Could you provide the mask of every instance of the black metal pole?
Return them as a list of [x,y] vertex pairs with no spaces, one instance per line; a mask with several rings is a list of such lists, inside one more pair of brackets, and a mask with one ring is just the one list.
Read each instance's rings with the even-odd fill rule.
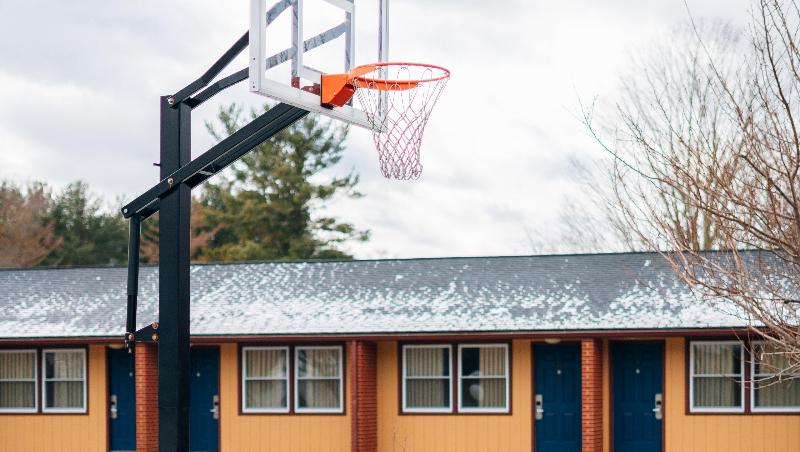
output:
[[[178,182],[179,186],[161,199],[159,222],[159,329],[158,352],[159,386],[158,396],[159,414],[159,452],[187,452],[189,448],[189,383],[190,280],[190,216],[191,188],[185,184]],[[191,127],[191,108],[183,103],[173,107],[174,98],[165,95],[161,100],[161,179],[166,177],[191,161],[190,133]]]
[[[189,423],[190,297],[190,233],[191,189],[236,161],[258,145],[306,115],[308,111],[280,103],[191,162],[191,110],[226,88],[245,79],[246,69],[224,78],[192,98],[193,94],[204,88],[247,46],[247,32],[197,80],[172,96],[162,96],[160,102],[161,144],[160,180],[158,184],[122,208],[123,217],[131,218],[129,242],[128,279],[128,312],[126,341],[141,340],[135,330],[138,287],[139,248],[141,221],[160,211],[159,233],[159,317],[157,326],[148,327],[147,336],[158,342],[158,382],[159,452],[189,452]],[[344,33],[335,26],[303,44],[309,51],[325,38],[330,39]],[[266,20],[271,21],[292,2],[280,2],[268,12]],[[289,58],[290,51],[286,50],[268,59],[268,64],[275,65]]]
[[138,214],[130,218],[129,229],[129,237],[127,279],[127,310],[126,331],[125,344],[129,354],[132,350],[133,339],[131,335],[136,332],[136,324],[138,289],[139,261],[141,218]]

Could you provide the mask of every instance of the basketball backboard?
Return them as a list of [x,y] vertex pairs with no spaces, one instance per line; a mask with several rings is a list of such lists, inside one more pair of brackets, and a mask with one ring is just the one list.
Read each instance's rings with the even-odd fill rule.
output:
[[342,74],[361,64],[384,62],[388,60],[388,0],[251,0],[251,17],[249,37],[250,60],[249,73],[249,87],[251,91],[294,106],[332,117],[350,124],[372,129],[375,123],[370,123],[358,102],[351,102],[334,110],[320,106],[319,88],[322,74]]

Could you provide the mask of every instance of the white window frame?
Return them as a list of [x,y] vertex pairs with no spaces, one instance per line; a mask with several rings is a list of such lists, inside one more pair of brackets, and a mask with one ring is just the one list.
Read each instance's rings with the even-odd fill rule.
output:
[[[53,349],[42,349],[41,356],[41,371],[42,410],[43,413],[78,413],[85,414],[87,411],[87,394],[88,366],[86,349],[80,348],[55,348]],[[80,352],[83,357],[83,379],[47,379],[46,374],[46,355],[49,353],[58,353],[61,352]],[[69,382],[72,381],[81,381],[83,384],[83,394],[82,407],[78,408],[48,408],[45,402],[47,399],[47,382]]]
[[[458,376],[457,387],[458,411],[466,413],[510,413],[510,391],[511,379],[509,361],[509,348],[508,344],[487,343],[473,344],[458,344],[458,359],[457,366]],[[483,379],[494,378],[504,378],[506,382],[505,387],[505,408],[463,407],[462,394],[462,383],[464,378],[479,378]],[[463,368],[462,351],[465,348],[503,348],[505,356],[504,377],[482,377],[463,376],[462,373]]]
[[[734,341],[690,341],[689,344],[690,355],[689,360],[689,397],[690,413],[741,413],[745,412],[745,386],[744,382],[745,376],[745,365],[744,344],[740,341],[732,340]],[[740,349],[740,375],[741,380],[740,385],[740,401],[741,405],[738,407],[695,407],[694,387],[695,373],[694,368],[695,358],[695,345],[737,345]],[[702,376],[711,377],[724,377],[729,378],[733,376],[725,374],[705,374]]]
[[[402,411],[405,413],[452,413],[453,401],[453,396],[452,392],[453,384],[453,359],[452,346],[449,344],[414,344],[412,345],[403,345],[402,350]],[[409,378],[406,373],[407,367],[407,357],[406,350],[411,349],[433,349],[446,349],[448,353],[449,365],[447,381],[448,381],[448,390],[449,394],[447,407],[432,408],[407,407],[407,381]],[[444,377],[412,377],[409,379],[421,379],[426,380],[437,379],[444,380]]]
[[0,354],[31,354],[34,358],[34,373],[33,380],[29,379],[0,379],[0,382],[34,382],[34,406],[31,408],[4,408],[0,407],[0,413],[34,413],[38,412],[38,396],[39,378],[37,349],[4,349],[0,350]]
[[[765,342],[762,341],[751,341],[750,366],[750,408],[751,412],[762,413],[795,413],[800,412],[800,406],[792,407],[757,407],[755,398],[756,388],[756,382],[759,377],[755,372],[755,363],[757,358],[754,352],[756,350],[756,346],[761,345]],[[763,376],[773,376],[776,374],[759,374]],[[800,381],[800,375],[796,378]]]
[[[343,365],[344,350],[342,346],[294,346],[294,405],[295,413],[326,413],[341,414],[344,410],[344,388]],[[339,382],[339,406],[330,408],[301,408],[299,405],[299,382],[302,380],[335,380],[337,378]],[[304,350],[335,350],[339,351],[339,372],[337,377],[327,377],[301,378],[299,375],[299,353]]]
[[[241,394],[241,407],[243,413],[289,413],[291,405],[290,394],[291,373],[290,360],[290,350],[288,346],[248,346],[241,349],[241,383],[242,387]],[[286,381],[286,408],[248,408],[246,403],[247,389],[247,381]],[[285,352],[286,373],[285,378],[259,377],[252,377],[248,378],[246,373],[247,351],[256,351],[265,350],[281,350]]]

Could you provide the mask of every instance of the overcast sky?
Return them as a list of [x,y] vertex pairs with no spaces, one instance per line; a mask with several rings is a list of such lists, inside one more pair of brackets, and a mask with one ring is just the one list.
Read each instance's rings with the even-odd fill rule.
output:
[[[380,175],[369,131],[353,128],[346,157],[335,171],[346,172],[353,168],[361,175],[364,199],[337,201],[327,209],[372,232],[372,241],[350,248],[359,258],[530,254],[526,231],[554,223],[563,196],[576,193],[568,159],[590,160],[601,155],[577,117],[580,101],[613,101],[621,74],[629,73],[628,57],[689,18],[684,0],[497,0],[391,0],[391,55],[394,60],[438,63],[452,70],[452,78],[428,125],[422,149],[424,175],[414,182],[385,181]],[[128,200],[157,182],[159,96],[173,93],[199,75],[248,28],[248,0],[185,0],[155,1],[88,0],[74,1],[0,0],[0,178],[47,181],[57,188],[80,178],[110,201],[120,196]],[[213,117],[220,105],[235,101],[254,107],[264,101],[242,83],[195,111],[193,118],[193,155],[198,156],[213,143],[202,124]],[[721,18],[744,24],[748,13],[749,0],[686,0],[695,18]],[[241,57],[232,68],[245,67]]]

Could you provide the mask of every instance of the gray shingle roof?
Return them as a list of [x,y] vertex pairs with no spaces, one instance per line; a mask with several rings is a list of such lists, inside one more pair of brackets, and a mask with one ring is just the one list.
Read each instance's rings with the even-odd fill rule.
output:
[[[677,279],[665,259],[654,253],[628,253],[587,255],[490,257],[324,262],[278,262],[192,265],[192,331],[194,335],[219,335],[527,331],[599,329],[662,329],[746,326],[745,322],[733,313],[698,300]],[[0,270],[0,338],[21,337],[85,337],[121,335],[125,328],[126,268],[77,268],[67,269]],[[157,267],[145,267],[141,269],[139,321],[143,325],[156,319]]]

